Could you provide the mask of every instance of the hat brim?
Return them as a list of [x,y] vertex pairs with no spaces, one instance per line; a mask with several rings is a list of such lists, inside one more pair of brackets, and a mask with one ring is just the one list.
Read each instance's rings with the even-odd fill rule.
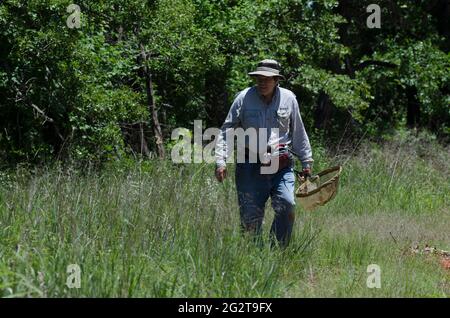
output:
[[267,77],[278,77],[284,80],[285,79],[283,75],[277,74],[271,73],[273,72],[263,71],[256,71],[248,73],[249,76],[257,76],[259,75]]

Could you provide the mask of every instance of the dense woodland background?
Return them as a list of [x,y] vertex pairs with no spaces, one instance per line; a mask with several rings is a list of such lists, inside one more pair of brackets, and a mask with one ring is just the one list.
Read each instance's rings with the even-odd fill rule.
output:
[[[294,91],[300,103],[302,115],[309,134],[330,146],[368,137],[377,140],[388,138],[398,129],[411,128],[430,131],[444,143],[448,143],[450,135],[449,78],[450,71],[449,38],[450,5],[448,0],[411,1],[407,0],[323,0],[319,1],[293,0],[223,0],[97,1],[75,0],[81,10],[81,28],[69,28],[66,23],[70,13],[66,9],[74,0],[10,0],[0,2],[0,161],[2,165],[22,163],[40,163],[58,159],[68,162],[88,162],[99,163],[125,157],[168,157],[167,151],[175,141],[170,141],[170,132],[177,127],[193,128],[193,119],[202,119],[207,127],[221,125],[236,93],[252,83],[247,74],[262,58],[275,58],[281,62],[286,80],[281,85]],[[381,29],[369,29],[365,23],[369,14],[366,9],[370,3],[377,3],[381,8]]]
[[[450,9],[449,0],[366,0],[241,0],[162,0],[158,1],[116,0],[0,0],[0,297],[450,297],[450,195],[450,156],[449,33]],[[220,127],[237,92],[253,84],[247,73],[264,57],[280,60],[286,80],[281,84],[296,93],[313,150],[315,172],[336,165],[342,166],[337,197],[313,212],[305,211],[297,199],[295,227],[290,245],[284,250],[269,247],[269,231],[275,212],[267,206],[263,231],[263,247],[241,234],[233,165],[229,165],[229,177],[221,183],[215,181],[213,164],[175,164],[168,159],[175,141],[170,139],[173,128],[184,127],[193,130],[193,120],[202,119],[205,127]],[[373,2],[381,7],[381,29],[368,29],[366,7]],[[381,288],[367,288],[369,264],[381,266]],[[71,265],[80,265],[80,289],[67,284]],[[80,7],[80,28],[69,28],[73,12],[66,12],[72,1]]]

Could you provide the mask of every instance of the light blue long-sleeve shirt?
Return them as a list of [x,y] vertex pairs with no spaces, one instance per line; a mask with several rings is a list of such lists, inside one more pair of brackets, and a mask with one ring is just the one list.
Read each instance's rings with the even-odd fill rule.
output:
[[[266,128],[268,138],[267,142],[269,145],[284,144],[289,144],[294,153],[298,154],[303,166],[313,163],[311,146],[302,120],[298,103],[295,94],[289,90],[277,86],[270,104],[266,104],[263,100],[256,87],[256,86],[245,89],[238,93],[220,130],[221,131],[217,139],[215,151],[216,161],[216,166],[225,166],[227,161],[228,154],[227,141],[227,132],[231,129],[241,127],[245,130],[251,127],[258,129]],[[279,128],[279,133],[274,135],[272,128]]]

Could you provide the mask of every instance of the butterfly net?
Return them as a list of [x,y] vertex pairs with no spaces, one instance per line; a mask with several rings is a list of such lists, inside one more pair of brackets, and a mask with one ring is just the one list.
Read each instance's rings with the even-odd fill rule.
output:
[[340,174],[342,170],[342,166],[336,166],[319,172],[318,174],[306,179],[298,175],[300,181],[300,185],[296,191],[296,195],[300,204],[305,210],[310,211],[320,206],[324,205],[335,197],[337,192]]

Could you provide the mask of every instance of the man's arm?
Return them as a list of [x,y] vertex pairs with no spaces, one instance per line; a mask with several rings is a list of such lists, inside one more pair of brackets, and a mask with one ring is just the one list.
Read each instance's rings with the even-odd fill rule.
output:
[[291,128],[292,144],[293,152],[297,153],[302,163],[302,167],[305,168],[311,167],[313,162],[312,151],[307,133],[306,133],[304,125],[302,120],[298,103],[295,96],[293,98],[293,106],[291,116],[291,121],[292,125]]
[[227,132],[231,129],[238,127],[240,125],[241,111],[243,101],[242,92],[237,95],[234,101],[222,126],[220,130],[220,134],[218,135],[215,149],[216,165],[217,168],[226,166],[226,161],[228,156],[227,137]]

